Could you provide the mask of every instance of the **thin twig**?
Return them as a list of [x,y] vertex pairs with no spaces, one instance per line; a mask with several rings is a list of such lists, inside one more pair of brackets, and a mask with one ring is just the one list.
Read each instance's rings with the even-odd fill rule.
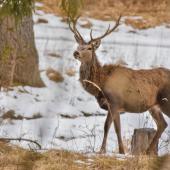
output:
[[0,138],[0,141],[6,141],[11,140],[9,141],[14,140],[22,141],[20,140],[25,141],[26,141],[34,143],[40,148],[38,149],[41,149],[41,145],[35,141],[29,139],[17,138]]
[[114,121],[113,116],[111,112],[110,106],[109,105],[109,101],[108,103],[107,99],[105,95],[99,86],[94,83],[90,81],[85,79],[86,80],[82,80],[89,83],[90,83],[94,86],[100,90],[98,91],[101,91],[108,104],[108,109],[111,115],[112,119],[113,123]]

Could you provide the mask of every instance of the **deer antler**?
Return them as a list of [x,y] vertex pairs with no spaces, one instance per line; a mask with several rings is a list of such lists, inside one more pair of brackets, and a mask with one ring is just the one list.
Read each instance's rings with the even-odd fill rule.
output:
[[88,42],[89,44],[99,39],[101,39],[108,35],[112,32],[120,25],[122,24],[120,24],[121,14],[116,21],[116,23],[114,27],[110,30],[110,23],[108,28],[104,35],[100,36],[101,37],[95,38],[93,40],[92,35],[92,30],[91,28],[91,33],[90,34],[91,40]]
[[81,35],[78,31],[76,27],[76,25],[77,21],[80,16],[80,15],[75,19],[73,19],[69,14],[69,17],[71,20],[73,24],[73,28],[71,28],[70,21],[69,22],[69,27],[71,31],[75,34],[75,38],[76,37],[82,41],[83,42],[85,42]]

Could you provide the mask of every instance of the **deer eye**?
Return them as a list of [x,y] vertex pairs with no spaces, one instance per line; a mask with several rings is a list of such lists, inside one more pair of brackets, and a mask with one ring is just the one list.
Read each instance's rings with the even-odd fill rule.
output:
[[88,48],[88,50],[92,50],[92,48]]

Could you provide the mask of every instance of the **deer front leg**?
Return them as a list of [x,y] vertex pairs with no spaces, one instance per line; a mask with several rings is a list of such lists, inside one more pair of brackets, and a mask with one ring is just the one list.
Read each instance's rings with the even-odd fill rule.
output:
[[116,131],[119,146],[119,153],[121,154],[125,154],[123,146],[122,137],[121,139],[121,134],[120,119],[120,114],[118,113],[115,118],[114,121],[115,133]]
[[100,151],[102,152],[106,152],[106,143],[108,132],[110,128],[112,121],[111,115],[110,112],[108,112],[104,127],[104,136],[102,146]]
[[158,141],[161,136],[161,135],[167,126],[167,124],[160,109],[156,106],[154,106],[154,107],[149,110],[149,111],[157,125],[157,131],[150,145],[149,146],[149,147],[146,152],[148,154],[152,152],[155,152],[154,149],[155,148]]
[[[106,150],[106,143],[108,132],[110,128],[111,123],[112,121],[114,122],[116,126],[116,131],[117,129],[116,133],[119,134],[121,133],[119,133],[120,129],[120,122],[119,118],[120,119],[118,111],[117,113],[118,109],[117,105],[110,105],[109,103],[108,114],[105,122],[104,131],[104,136],[102,145],[101,150],[103,152],[107,151]],[[118,135],[120,140],[121,142],[121,135]],[[118,120],[116,117],[118,116]],[[122,152],[122,147],[121,150]],[[118,115],[117,114],[118,112]],[[114,121],[115,120],[117,121]]]

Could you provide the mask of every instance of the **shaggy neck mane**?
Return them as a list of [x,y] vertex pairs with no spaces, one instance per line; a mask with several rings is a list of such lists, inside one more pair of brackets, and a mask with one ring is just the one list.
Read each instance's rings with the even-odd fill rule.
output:
[[84,80],[88,80],[94,83],[101,88],[102,88],[103,80],[102,78],[103,68],[99,62],[96,56],[95,52],[93,52],[92,60],[89,64],[83,65],[81,65],[80,70],[80,81],[82,84],[85,90],[92,94],[93,95],[98,95],[98,91],[100,91],[90,83],[82,81]]

